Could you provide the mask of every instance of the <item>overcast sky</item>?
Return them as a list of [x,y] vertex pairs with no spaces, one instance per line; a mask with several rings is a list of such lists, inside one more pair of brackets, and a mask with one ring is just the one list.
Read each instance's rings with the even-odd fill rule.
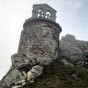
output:
[[0,31],[0,79],[4,76],[9,69],[11,65],[11,61],[10,56],[15,53],[16,53],[18,48],[20,36],[21,30],[23,29],[22,27],[25,20],[26,19],[31,17],[31,13],[33,4],[37,4],[46,3],[53,7],[53,8],[57,10],[57,24],[58,22],[61,26],[63,31],[62,31],[61,35],[70,34],[75,35],[77,39],[84,40],[88,41],[87,40],[88,36],[88,0],[0,0]]

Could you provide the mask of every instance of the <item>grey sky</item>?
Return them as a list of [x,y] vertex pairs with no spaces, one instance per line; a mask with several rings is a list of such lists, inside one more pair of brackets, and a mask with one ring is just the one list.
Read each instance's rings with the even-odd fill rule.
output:
[[58,22],[61,26],[63,30],[61,34],[62,35],[68,34],[72,34],[76,36],[77,39],[84,40],[88,40],[87,38],[88,36],[88,0],[0,0],[0,31],[0,80],[4,74],[5,75],[9,68],[10,68],[11,62],[10,56],[15,53],[17,52],[20,37],[21,29],[22,31],[22,26],[25,20],[26,19],[30,17],[31,17],[32,6],[33,4],[46,3],[53,7],[53,8],[57,10],[57,24]]

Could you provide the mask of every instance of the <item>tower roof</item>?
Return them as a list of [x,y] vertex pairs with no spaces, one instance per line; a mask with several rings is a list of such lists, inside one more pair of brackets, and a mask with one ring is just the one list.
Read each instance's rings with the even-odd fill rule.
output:
[[54,12],[58,12],[56,10],[49,5],[47,4],[34,4],[33,7],[39,6],[40,7],[44,7],[52,9]]

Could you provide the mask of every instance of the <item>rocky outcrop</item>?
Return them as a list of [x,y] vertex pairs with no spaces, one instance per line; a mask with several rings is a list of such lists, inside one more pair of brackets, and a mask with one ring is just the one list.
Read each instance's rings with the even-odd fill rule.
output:
[[82,62],[88,59],[86,56],[88,55],[87,52],[88,54],[87,50],[88,52],[88,42],[86,41],[77,40],[73,35],[67,34],[66,36],[61,38],[60,43],[60,51],[61,57],[64,57],[61,59],[64,59],[74,64],[76,64],[80,61],[82,61]]
[[43,67],[38,65],[38,64],[35,59],[34,61],[28,60],[28,58],[24,55],[20,56],[17,54],[15,54],[11,56],[12,61],[12,65],[10,69],[6,75],[5,75],[1,81],[3,82],[1,83],[5,83],[5,85],[9,86],[11,88],[12,86],[16,87],[14,86],[18,87],[16,88],[24,86],[27,82],[32,83],[33,83],[36,77],[40,76],[43,72]]
[[13,54],[11,57],[12,62],[12,66],[13,68],[17,68],[17,69],[28,64],[30,64],[30,63],[27,57],[25,56],[27,55],[23,55],[19,56],[18,54]]
[[19,70],[15,69],[10,69],[7,74],[3,77],[2,82],[6,84],[7,86],[11,86],[11,84],[19,82],[21,80],[25,80],[25,78],[21,73]]

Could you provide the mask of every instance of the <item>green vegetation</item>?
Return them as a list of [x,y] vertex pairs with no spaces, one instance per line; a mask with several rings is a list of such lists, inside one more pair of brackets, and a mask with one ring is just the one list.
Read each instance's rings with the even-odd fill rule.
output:
[[51,66],[45,67],[45,69],[43,75],[37,79],[35,83],[31,85],[27,85],[26,87],[23,88],[88,88],[88,73],[87,69],[80,67],[75,66],[73,67],[65,66],[61,63],[57,61],[56,61],[54,62],[50,65]]
[[[34,84],[27,84],[26,87],[22,87],[25,88],[88,88],[88,73],[87,69],[80,67],[76,66],[72,67],[70,66],[66,66],[62,63],[58,61],[56,61],[52,63],[51,64],[50,66],[46,66],[44,70],[43,75],[39,77],[36,79]],[[1,86],[0,88],[2,88]]]

